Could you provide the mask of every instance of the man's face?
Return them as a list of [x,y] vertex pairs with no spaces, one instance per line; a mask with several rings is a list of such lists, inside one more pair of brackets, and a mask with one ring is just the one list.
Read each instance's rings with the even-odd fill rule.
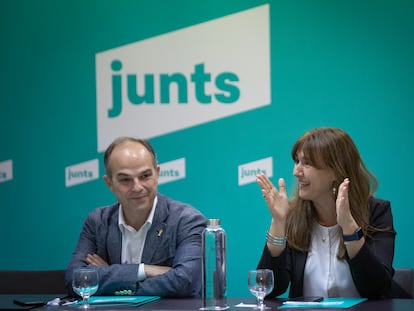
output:
[[134,142],[125,142],[118,146],[113,150],[109,160],[109,167],[113,177],[104,176],[104,179],[110,189],[115,195],[122,206],[124,213],[136,213],[149,212],[153,205],[157,192],[159,173],[159,166],[156,170],[153,165],[153,159],[150,152],[141,144]]

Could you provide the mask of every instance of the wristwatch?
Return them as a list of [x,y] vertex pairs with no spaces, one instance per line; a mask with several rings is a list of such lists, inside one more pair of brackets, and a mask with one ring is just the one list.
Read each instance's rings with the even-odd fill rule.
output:
[[347,242],[359,240],[363,237],[363,232],[361,227],[358,227],[353,234],[347,235],[344,234],[343,237],[344,242]]

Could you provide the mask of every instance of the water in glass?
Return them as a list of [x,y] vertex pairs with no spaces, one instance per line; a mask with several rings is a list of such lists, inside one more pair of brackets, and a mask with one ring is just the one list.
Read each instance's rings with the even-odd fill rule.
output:
[[261,269],[257,270],[250,270],[248,273],[248,287],[250,291],[257,299],[257,305],[255,309],[259,309],[263,310],[265,309],[270,309],[264,305],[264,299],[266,295],[270,293],[273,289],[274,284],[274,280],[273,271],[268,269]]
[[92,268],[82,268],[74,270],[73,274],[72,283],[73,290],[83,298],[83,302],[82,307],[85,308],[90,308],[88,301],[89,297],[97,292],[99,284],[97,271]]

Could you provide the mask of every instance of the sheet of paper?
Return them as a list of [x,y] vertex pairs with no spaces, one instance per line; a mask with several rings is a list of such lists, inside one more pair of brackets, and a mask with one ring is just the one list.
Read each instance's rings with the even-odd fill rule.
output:
[[343,309],[349,308],[363,302],[367,300],[366,298],[324,298],[321,302],[309,302],[289,301],[285,301],[282,305],[278,307],[278,309],[291,308],[330,308],[330,309],[334,308]]

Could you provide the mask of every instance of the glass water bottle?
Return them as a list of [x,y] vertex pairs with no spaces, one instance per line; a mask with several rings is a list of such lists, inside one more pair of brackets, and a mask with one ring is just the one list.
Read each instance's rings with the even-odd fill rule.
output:
[[209,219],[207,225],[202,234],[202,247],[203,251],[202,258],[202,276],[203,284],[202,293],[203,303],[202,310],[223,310],[228,309],[226,298],[226,233],[222,227],[219,219]]

